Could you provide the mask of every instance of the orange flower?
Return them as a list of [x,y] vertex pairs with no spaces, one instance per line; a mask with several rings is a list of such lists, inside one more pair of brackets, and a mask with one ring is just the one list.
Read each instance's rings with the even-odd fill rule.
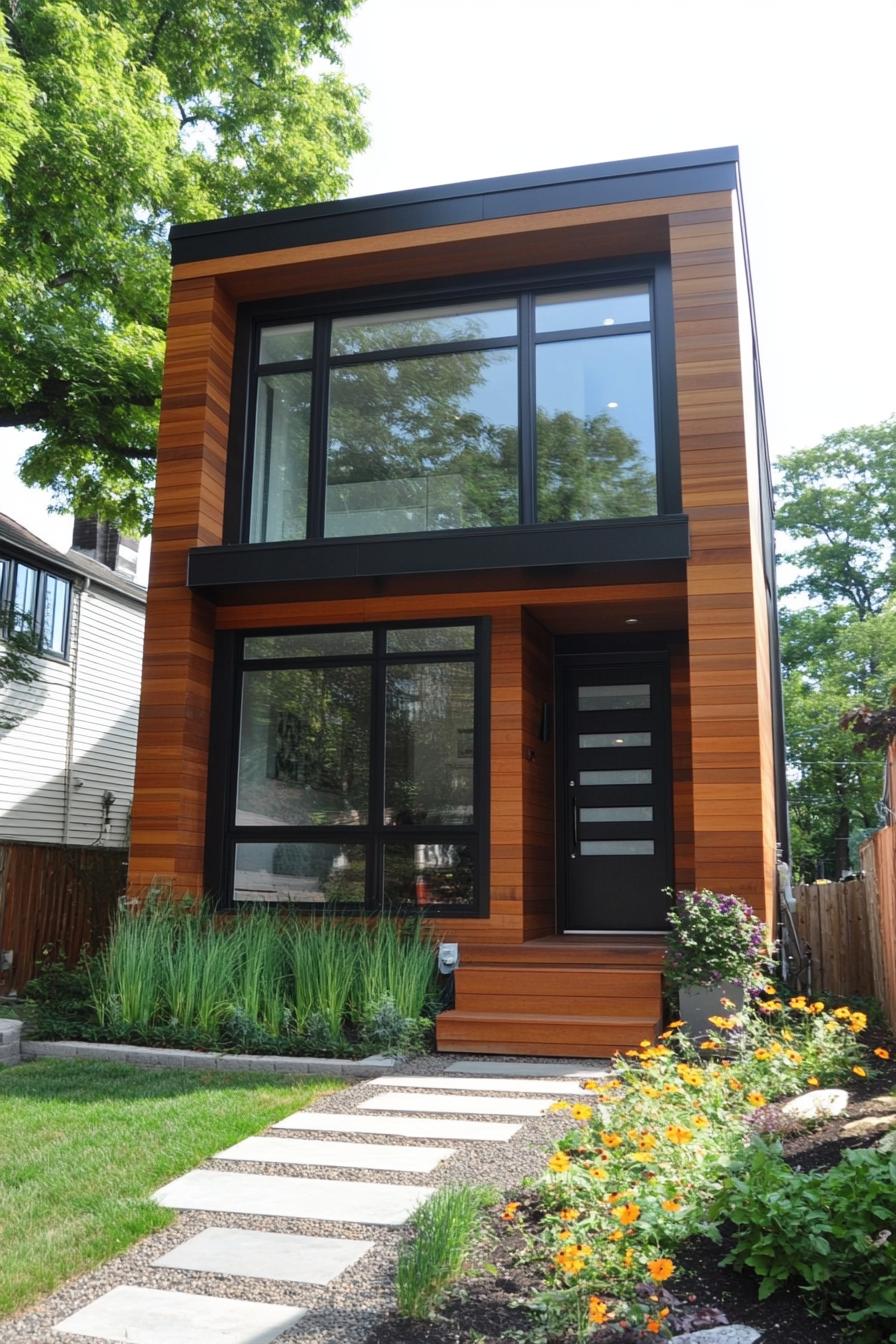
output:
[[609,1319],[609,1308],[607,1303],[599,1297],[592,1295],[589,1299],[589,1323],[594,1324],[602,1325]]
[[645,1323],[645,1327],[648,1333],[653,1334],[659,1334],[661,1327],[661,1323],[659,1319],[655,1317],[648,1317]]
[[629,1202],[621,1205],[613,1210],[613,1215],[618,1219],[621,1224],[625,1226],[633,1224],[639,1220],[641,1211],[640,1206],[633,1202]]
[[559,1211],[559,1218],[565,1222],[571,1222],[577,1220],[580,1216],[580,1211],[572,1208],[565,1208]]
[[695,1128],[705,1128],[709,1126],[709,1120],[704,1116],[699,1114],[694,1117],[692,1122]]
[[761,1061],[766,1060],[770,1057],[769,1050],[764,1048],[759,1048],[754,1051],[754,1058]]
[[623,1141],[621,1136],[617,1133],[603,1131],[600,1136],[603,1144],[606,1148],[611,1149],[615,1148],[621,1145]]
[[760,1091],[752,1091],[747,1094],[746,1099],[749,1105],[756,1108],[762,1107],[767,1104],[765,1096]]
[[700,1042],[700,1049],[706,1051],[714,1051],[720,1048],[718,1043],[711,1040]]
[[883,1060],[890,1060],[890,1052],[882,1047],[876,1047],[873,1052],[875,1056]]
[[587,1121],[593,1116],[593,1109],[589,1106],[581,1103],[577,1103],[571,1107],[571,1116],[573,1120],[580,1121]]
[[728,1080],[730,1090],[734,1092],[741,1092],[744,1086],[735,1078],[733,1077]]
[[557,1236],[559,1240],[564,1241],[572,1240],[573,1233],[569,1229],[565,1228],[558,1231]]
[[505,1221],[513,1221],[520,1206],[520,1202],[511,1202],[506,1204],[504,1209],[501,1215],[501,1219]]
[[691,1130],[679,1125],[675,1124],[667,1127],[666,1132],[666,1136],[669,1141],[673,1143],[683,1145],[691,1142],[694,1136]]
[[685,1025],[684,1020],[677,1019],[668,1023],[668,1029],[671,1030],[677,1029]]
[[863,1078],[867,1076],[865,1069],[860,1066],[853,1066],[852,1071],[857,1077]]
[[675,1267],[672,1260],[664,1257],[661,1257],[647,1262],[647,1268],[651,1278],[655,1282],[659,1283],[668,1279],[674,1272]]
[[819,1080],[815,1075],[807,1077],[807,1085],[815,1087],[819,1086]]
[[621,1229],[617,1229],[608,1234],[608,1239],[612,1242],[617,1242],[623,1238],[623,1233]]
[[680,1211],[682,1207],[681,1203],[678,1199],[670,1198],[662,1201],[662,1207],[665,1212],[676,1213]]
[[547,1164],[550,1169],[555,1172],[565,1172],[571,1166],[571,1161],[567,1154],[559,1151],[558,1150],[549,1160]]

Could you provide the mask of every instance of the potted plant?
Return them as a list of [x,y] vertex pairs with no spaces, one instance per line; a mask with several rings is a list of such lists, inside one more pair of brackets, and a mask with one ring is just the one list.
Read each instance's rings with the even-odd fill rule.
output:
[[769,950],[766,927],[747,904],[736,896],[703,891],[678,891],[669,913],[664,974],[668,986],[678,991],[680,1016],[687,1023],[692,1036],[703,1036],[709,1029],[709,1017],[719,1014],[722,999],[734,1005],[734,1011],[740,1011],[749,990],[760,988],[768,974]]

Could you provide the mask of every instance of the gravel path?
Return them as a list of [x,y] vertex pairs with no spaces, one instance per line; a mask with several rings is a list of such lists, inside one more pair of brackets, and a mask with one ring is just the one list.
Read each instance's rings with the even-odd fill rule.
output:
[[[63,1340],[90,1337],[54,1334],[51,1327],[117,1285],[125,1284],[308,1308],[308,1316],[277,1339],[282,1344],[362,1344],[377,1318],[394,1304],[393,1280],[396,1254],[408,1230],[348,1223],[202,1212],[182,1212],[166,1230],[150,1236],[92,1272],[68,1282],[31,1309],[0,1324],[0,1344],[60,1344]],[[506,1191],[543,1168],[545,1152],[568,1128],[568,1118],[561,1114],[514,1120],[521,1128],[508,1142],[443,1141],[326,1131],[326,1137],[359,1143],[454,1148],[456,1154],[427,1174],[270,1163],[251,1163],[211,1160],[201,1165],[212,1170],[423,1186],[482,1184]],[[329,1237],[342,1237],[376,1242],[375,1247],[347,1272],[326,1287],[153,1267],[152,1262],[205,1228],[222,1226]],[[333,1113],[353,1112],[363,1100],[390,1089],[364,1081],[332,1095],[317,1098],[305,1111]],[[403,1072],[420,1076],[422,1091],[428,1075],[441,1074],[457,1056],[439,1055],[408,1062]],[[287,1146],[298,1134],[270,1128],[264,1132]],[[414,1089],[406,1089],[407,1113],[412,1113]],[[582,1060],[570,1060],[570,1069],[582,1069]],[[532,1076],[538,1076],[538,1061],[532,1060]],[[502,1091],[501,1096],[525,1095]]]

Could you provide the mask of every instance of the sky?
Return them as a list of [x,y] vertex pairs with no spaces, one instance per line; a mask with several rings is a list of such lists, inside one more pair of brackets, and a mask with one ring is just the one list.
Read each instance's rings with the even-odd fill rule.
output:
[[[896,412],[895,270],[891,256],[896,201],[892,55],[896,41],[896,0],[550,0],[366,0],[351,18],[343,68],[352,81],[366,86],[370,148],[354,162],[352,196],[489,176],[737,144],[740,154],[771,450],[774,457],[847,426],[878,422]],[[62,548],[70,540],[71,520],[46,515],[47,497],[16,482],[15,465],[25,439],[0,430],[0,509]]]

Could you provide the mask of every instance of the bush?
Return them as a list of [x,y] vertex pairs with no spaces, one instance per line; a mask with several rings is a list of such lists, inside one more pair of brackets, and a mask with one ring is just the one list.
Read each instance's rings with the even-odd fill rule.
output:
[[802,1289],[813,1312],[834,1311],[858,1327],[864,1341],[896,1340],[896,1250],[891,1233],[896,1223],[896,1155],[873,1150],[846,1150],[840,1162],[829,1170],[805,1173],[792,1169],[781,1157],[780,1143],[755,1139],[729,1176],[723,1198],[717,1199],[712,1214],[733,1228],[733,1249],[722,1263],[753,1271],[759,1279],[759,1299],[767,1298],[786,1282]]
[[746,903],[734,896],[704,891],[679,891],[669,913],[664,975],[670,986],[678,988],[708,986],[726,982],[738,982],[748,987],[761,984],[768,971],[768,945],[765,927]]
[[411,1223],[414,1239],[404,1244],[399,1252],[396,1274],[397,1307],[403,1316],[420,1319],[431,1316],[449,1287],[461,1274],[464,1264],[482,1225],[484,1209],[497,1198],[494,1192],[473,1187],[439,1189],[414,1216]]

